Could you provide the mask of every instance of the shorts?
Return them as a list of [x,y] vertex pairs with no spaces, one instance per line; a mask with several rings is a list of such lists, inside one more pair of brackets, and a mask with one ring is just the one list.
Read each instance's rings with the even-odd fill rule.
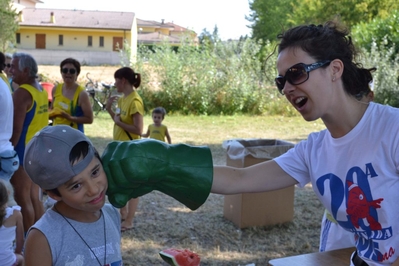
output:
[[17,152],[14,150],[8,150],[0,152],[0,179],[4,180],[9,181],[14,173],[19,167],[20,163],[19,162],[19,158]]

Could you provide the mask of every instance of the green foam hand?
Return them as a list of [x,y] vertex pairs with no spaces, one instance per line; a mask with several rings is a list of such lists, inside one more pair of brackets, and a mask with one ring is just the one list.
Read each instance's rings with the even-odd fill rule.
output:
[[102,156],[102,163],[108,179],[108,188],[107,192],[108,198],[111,204],[118,208],[125,206],[128,200],[142,196],[154,190],[160,191],[174,198],[192,210],[199,208],[206,200],[210,193],[213,180],[213,165],[212,156],[209,148],[205,146],[192,146],[184,144],[169,144],[153,139],[139,139],[141,140],[123,141],[113,141],[108,144]]

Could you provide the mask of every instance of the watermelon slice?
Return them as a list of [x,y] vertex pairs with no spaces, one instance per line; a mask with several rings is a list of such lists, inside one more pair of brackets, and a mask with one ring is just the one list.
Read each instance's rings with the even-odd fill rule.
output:
[[159,253],[162,259],[168,263],[169,265],[176,266],[199,266],[200,264],[200,257],[195,253],[189,250],[185,249],[180,249],[170,248],[160,251]]

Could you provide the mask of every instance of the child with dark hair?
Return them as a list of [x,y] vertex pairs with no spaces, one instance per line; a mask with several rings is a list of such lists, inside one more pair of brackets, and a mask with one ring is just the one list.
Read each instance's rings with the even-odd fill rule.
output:
[[154,123],[148,126],[148,128],[146,134],[142,134],[142,137],[146,138],[148,137],[159,140],[165,142],[165,136],[169,144],[171,144],[171,138],[166,125],[162,124],[162,120],[163,121],[166,114],[166,110],[162,107],[156,107],[152,112],[152,119]]
[[[107,194],[109,202],[118,207],[124,206],[132,198],[137,198],[154,190],[158,190],[174,198],[193,210],[201,206],[209,195],[212,183],[213,170],[212,155],[208,147],[195,147],[182,144],[171,145],[151,139],[128,141],[113,141],[108,144],[100,160],[99,156],[91,142],[82,132],[65,125],[46,127],[36,134],[28,144],[24,159],[24,166],[30,178],[53,198],[58,202],[42,216],[28,231],[24,251],[26,266],[75,265],[123,265],[120,248],[121,224],[119,211],[109,204],[105,203]],[[155,161],[158,167],[152,167]]]
[[49,197],[57,201],[54,206],[50,209],[29,229],[26,240],[24,253],[27,266],[32,265],[122,265],[122,260],[120,246],[120,217],[118,211],[111,205],[105,203],[108,182],[98,154],[91,142],[82,132],[66,125],[47,126],[33,137],[26,149],[24,161],[24,165],[29,177],[47,193]]
[[[13,196],[13,188],[10,182],[5,180],[0,179],[0,265],[5,266],[16,266],[23,265],[24,259],[22,255],[22,251],[24,239],[24,231],[22,219],[22,215],[20,211],[21,207],[17,206]],[[14,247],[14,242],[15,244],[15,250]]]

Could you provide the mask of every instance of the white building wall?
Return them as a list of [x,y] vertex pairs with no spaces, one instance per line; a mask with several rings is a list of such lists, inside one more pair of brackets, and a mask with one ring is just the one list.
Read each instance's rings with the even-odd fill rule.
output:
[[79,61],[83,65],[97,66],[100,65],[121,65],[122,59],[120,53],[111,51],[107,52],[81,51],[62,51],[58,50],[38,49],[17,49],[17,52],[27,53],[33,56],[39,65],[59,65],[61,61],[69,57],[71,57]]

